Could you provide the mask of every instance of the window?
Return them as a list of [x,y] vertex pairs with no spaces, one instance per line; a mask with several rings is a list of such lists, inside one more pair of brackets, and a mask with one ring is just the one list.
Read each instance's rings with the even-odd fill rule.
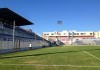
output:
[[50,35],[55,35],[53,33]]
[[92,35],[92,33],[89,34]]
[[81,35],[85,35],[87,33],[81,33]]
[[48,34],[47,34],[45,35],[50,35]]
[[82,36],[84,33],[81,33]]
[[76,34],[79,35],[79,33]]
[[43,34],[46,35],[50,35],[48,34]]
[[44,35],[46,35],[45,33]]

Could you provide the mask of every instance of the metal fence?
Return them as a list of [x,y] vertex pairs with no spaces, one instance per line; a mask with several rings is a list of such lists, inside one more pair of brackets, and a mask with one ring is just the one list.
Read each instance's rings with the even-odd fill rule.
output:
[[41,48],[44,46],[49,46],[49,42],[45,40],[39,39],[26,38],[16,37],[15,36],[15,40],[14,43],[12,37],[8,36],[0,36],[0,53],[14,52],[16,51],[29,50],[30,49],[29,44],[32,44],[32,48],[31,46],[32,49]]

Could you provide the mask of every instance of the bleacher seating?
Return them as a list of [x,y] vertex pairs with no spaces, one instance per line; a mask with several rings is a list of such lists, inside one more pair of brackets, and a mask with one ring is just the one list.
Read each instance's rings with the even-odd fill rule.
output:
[[79,40],[74,42],[74,44],[81,45],[100,45],[100,39],[82,39],[84,40]]

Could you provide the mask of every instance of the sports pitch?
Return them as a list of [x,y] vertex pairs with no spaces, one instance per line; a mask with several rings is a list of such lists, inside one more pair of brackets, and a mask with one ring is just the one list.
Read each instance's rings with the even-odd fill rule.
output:
[[61,47],[51,47],[40,49],[28,51],[19,52],[7,54],[4,54],[0,55],[0,70],[100,70],[100,46],[63,46]]

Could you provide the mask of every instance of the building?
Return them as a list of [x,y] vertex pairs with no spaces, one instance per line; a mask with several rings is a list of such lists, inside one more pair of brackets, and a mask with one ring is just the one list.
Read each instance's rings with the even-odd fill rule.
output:
[[0,53],[14,52],[17,51],[28,50],[29,48],[29,44],[32,44],[32,49],[35,48],[40,48],[45,45],[46,46],[50,45],[49,44],[49,42],[38,35],[30,30],[31,29],[24,29],[19,26],[30,25],[34,24],[33,23],[21,16],[11,10],[7,8],[0,8]]
[[93,32],[95,33],[95,38],[98,38],[99,40],[100,36],[100,31]]
[[[68,31],[56,32],[58,31],[50,32],[43,32],[43,38],[46,38],[44,39],[55,41],[60,40],[62,43],[67,44],[72,44],[76,41],[78,40],[89,39],[99,38],[100,36],[100,32],[86,31],[82,31],[70,30],[72,31]],[[98,34],[99,34],[99,35],[98,36]]]

